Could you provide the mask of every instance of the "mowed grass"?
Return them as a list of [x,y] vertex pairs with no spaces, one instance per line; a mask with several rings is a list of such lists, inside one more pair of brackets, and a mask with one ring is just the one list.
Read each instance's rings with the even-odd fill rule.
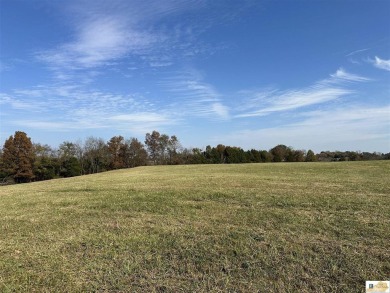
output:
[[301,163],[222,165],[160,166],[135,168],[79,177],[20,185],[0,187],[0,292],[244,292],[364,292],[365,280],[389,280],[390,273],[390,161],[376,161],[371,162]]

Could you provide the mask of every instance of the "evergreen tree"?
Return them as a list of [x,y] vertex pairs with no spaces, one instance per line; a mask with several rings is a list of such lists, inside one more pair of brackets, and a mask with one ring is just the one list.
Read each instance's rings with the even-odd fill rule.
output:
[[70,158],[63,162],[60,175],[63,177],[72,177],[81,175],[81,166],[77,158],[75,157],[70,157]]
[[50,146],[37,143],[33,144],[34,160],[33,172],[35,177],[34,180],[46,180],[55,178],[56,174],[56,168],[58,165],[58,160],[54,156],[54,152]]

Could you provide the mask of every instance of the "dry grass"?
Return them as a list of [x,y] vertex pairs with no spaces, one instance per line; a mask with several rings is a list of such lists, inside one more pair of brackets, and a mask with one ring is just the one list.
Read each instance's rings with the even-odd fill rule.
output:
[[388,279],[390,275],[390,253],[388,247],[390,236],[390,161],[370,162],[219,165],[171,166],[146,167],[22,185],[0,187],[0,292],[83,292],[87,291],[116,292],[364,292],[364,281]]

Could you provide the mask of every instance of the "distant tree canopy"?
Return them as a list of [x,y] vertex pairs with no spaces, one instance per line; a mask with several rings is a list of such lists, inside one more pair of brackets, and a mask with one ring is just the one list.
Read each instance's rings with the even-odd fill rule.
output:
[[165,134],[161,134],[157,131],[153,131],[151,134],[147,133],[145,137],[145,143],[147,147],[149,154],[150,159],[153,164],[169,164],[178,163],[177,158],[178,150],[180,149],[180,145],[179,141],[175,135],[170,137]]
[[313,162],[317,161],[317,159],[313,151],[312,150],[308,150],[308,151],[306,155],[305,161],[308,162]]
[[107,148],[109,155],[109,164],[111,169],[117,169],[124,168],[125,164],[125,156],[126,146],[124,141],[124,137],[120,136],[113,136],[107,144]]
[[0,183],[4,183],[10,179],[17,183],[44,180],[63,177],[69,177],[118,169],[149,165],[182,164],[224,164],[247,163],[294,162],[376,160],[390,159],[390,154],[348,151],[344,152],[337,151],[333,152],[327,151],[316,154],[311,150],[295,150],[291,147],[280,144],[268,150],[260,150],[252,149],[246,151],[239,147],[220,144],[214,147],[208,145],[204,150],[199,148],[183,148],[177,136],[173,135],[161,134],[155,130],[145,135],[145,145],[136,138],[126,139],[122,136],[115,136],[106,142],[101,138],[89,137],[83,142],[74,142],[64,141],[57,149],[37,143],[33,144],[25,132],[17,131],[5,141],[4,145],[0,152]]
[[127,140],[125,146],[125,167],[128,168],[132,168],[134,167],[146,165],[148,156],[147,152],[144,147],[144,146],[139,140],[135,138],[130,138],[132,139]]
[[51,179],[55,177],[55,171],[58,167],[58,161],[50,146],[46,145],[42,145],[38,143],[39,144],[33,144],[33,151],[35,156],[34,159],[33,173],[34,173],[35,177],[34,179],[38,181]]

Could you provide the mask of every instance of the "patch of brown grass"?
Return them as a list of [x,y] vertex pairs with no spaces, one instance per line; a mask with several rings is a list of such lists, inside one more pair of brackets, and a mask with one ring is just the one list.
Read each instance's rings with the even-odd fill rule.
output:
[[0,187],[0,292],[24,291],[31,292],[82,292],[89,291],[114,292],[364,292],[364,280],[386,280],[390,274],[388,242],[390,238],[389,202],[390,192],[390,161],[370,162],[221,165],[172,166],[145,167],[86,176],[21,185]]

